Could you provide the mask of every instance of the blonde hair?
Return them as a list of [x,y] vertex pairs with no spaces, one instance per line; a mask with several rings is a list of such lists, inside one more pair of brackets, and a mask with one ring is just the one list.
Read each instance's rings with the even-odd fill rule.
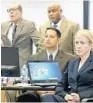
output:
[[90,41],[88,42],[93,44],[93,33],[86,29],[82,29],[84,30],[80,30],[75,34],[74,39],[74,41],[77,36],[82,36],[86,37],[86,38]]

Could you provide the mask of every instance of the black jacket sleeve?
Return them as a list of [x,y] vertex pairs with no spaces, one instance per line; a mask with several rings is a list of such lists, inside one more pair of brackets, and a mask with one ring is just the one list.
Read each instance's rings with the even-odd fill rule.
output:
[[65,67],[65,71],[66,72],[62,73],[62,78],[60,82],[58,84],[55,89],[55,94],[64,98],[65,95],[67,94],[69,85],[68,82],[68,62]]

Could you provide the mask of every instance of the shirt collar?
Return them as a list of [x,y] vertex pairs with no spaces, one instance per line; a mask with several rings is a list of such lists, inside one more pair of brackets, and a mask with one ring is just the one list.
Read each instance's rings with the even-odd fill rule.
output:
[[58,45],[57,48],[54,52],[50,53],[47,49],[47,53],[48,59],[49,61],[49,55],[52,54],[53,56],[53,60],[54,60],[58,51]]
[[19,25],[17,24],[12,23],[11,26],[12,27],[14,27],[15,25]]

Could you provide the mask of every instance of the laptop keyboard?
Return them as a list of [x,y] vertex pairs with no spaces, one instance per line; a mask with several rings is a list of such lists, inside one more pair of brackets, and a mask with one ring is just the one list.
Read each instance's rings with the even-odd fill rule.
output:
[[57,81],[56,83],[51,82],[53,83],[34,83],[34,85],[39,86],[56,86],[57,85]]

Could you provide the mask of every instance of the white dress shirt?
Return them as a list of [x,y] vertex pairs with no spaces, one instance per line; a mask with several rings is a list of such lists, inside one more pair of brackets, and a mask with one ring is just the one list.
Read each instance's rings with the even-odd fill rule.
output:
[[10,41],[12,45],[12,34],[15,26],[14,22],[10,27],[8,33],[8,38]]

